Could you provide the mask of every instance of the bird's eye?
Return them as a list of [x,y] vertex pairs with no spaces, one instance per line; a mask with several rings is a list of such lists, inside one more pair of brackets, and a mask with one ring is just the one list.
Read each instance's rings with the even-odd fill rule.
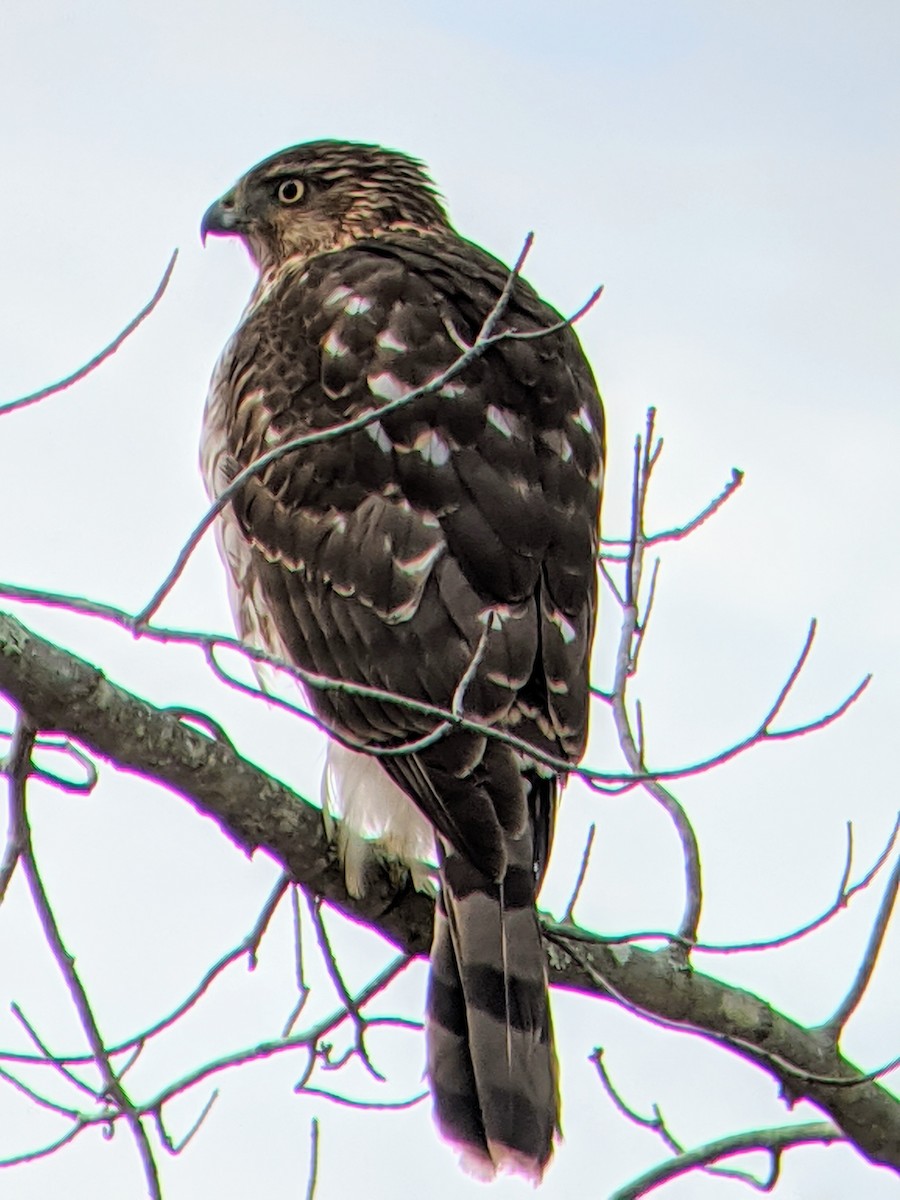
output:
[[298,203],[303,198],[304,192],[304,185],[302,180],[295,178],[281,180],[277,188],[276,194],[278,199],[282,204],[291,205]]

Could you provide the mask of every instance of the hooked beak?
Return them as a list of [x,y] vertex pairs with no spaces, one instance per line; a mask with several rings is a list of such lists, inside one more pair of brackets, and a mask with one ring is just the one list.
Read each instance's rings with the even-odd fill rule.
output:
[[229,192],[211,205],[203,216],[200,227],[201,241],[204,246],[209,235],[224,236],[239,234],[243,231],[243,225],[235,203],[234,194]]

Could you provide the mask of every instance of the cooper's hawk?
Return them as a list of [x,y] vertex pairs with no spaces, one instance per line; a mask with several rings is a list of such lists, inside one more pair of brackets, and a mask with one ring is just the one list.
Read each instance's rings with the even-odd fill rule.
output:
[[[254,167],[204,215],[202,233],[242,237],[260,273],[252,298],[215,371],[205,414],[202,459],[208,490],[217,496],[239,471],[288,440],[327,430],[401,400],[391,412],[274,460],[251,479],[223,513],[219,535],[241,633],[302,668],[406,698],[410,704],[339,689],[310,690],[310,702],[333,735],[327,770],[330,791],[349,820],[410,863],[422,858],[434,831],[441,880],[427,1006],[427,1063],[438,1125],[480,1175],[511,1168],[538,1180],[552,1152],[559,1103],[544,954],[534,906],[550,847],[557,793],[565,775],[522,748],[574,765],[585,750],[589,663],[595,620],[598,517],[604,454],[602,409],[592,374],[571,328],[519,278],[487,350],[444,384],[405,404],[401,398],[442,375],[475,340],[510,276],[507,267],[455,232],[420,162],[375,146],[319,141],[287,149]],[[482,725],[473,729],[415,707],[417,703]],[[363,884],[354,858],[349,886]]]

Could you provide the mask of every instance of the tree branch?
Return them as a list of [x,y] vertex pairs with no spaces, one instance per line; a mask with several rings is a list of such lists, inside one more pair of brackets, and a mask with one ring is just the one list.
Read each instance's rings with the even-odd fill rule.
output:
[[870,982],[878,955],[884,940],[900,887],[900,857],[895,864],[876,917],[861,964],[848,992],[832,1017],[820,1029],[836,1043],[843,1029],[858,1006]]
[[[0,690],[39,727],[65,732],[102,757],[180,792],[248,853],[262,847],[282,862],[296,880],[358,921],[365,922],[407,953],[425,953],[432,937],[433,900],[409,887],[399,894],[385,869],[373,868],[366,896],[359,902],[348,896],[340,864],[324,833],[321,811],[239,756],[233,748],[112,684],[98,669],[33,634],[14,618],[0,614]],[[617,1002],[657,1024],[695,1033],[730,1049],[769,1072],[792,1100],[806,1098],[820,1107],[869,1160],[900,1170],[900,1102],[875,1080],[850,1063],[821,1032],[800,1026],[754,995],[694,971],[678,970],[668,958],[633,946],[616,947],[548,930],[546,935],[551,978],[555,984]]]
[[634,450],[631,531],[626,572],[620,631],[610,702],[620,747],[633,776],[642,776],[644,789],[663,809],[672,821],[682,848],[684,879],[684,908],[678,931],[681,945],[673,944],[673,950],[683,961],[686,957],[684,944],[696,941],[702,906],[702,869],[698,841],[689,817],[673,793],[657,779],[647,777],[642,728],[636,740],[628,710],[626,695],[629,680],[634,675],[653,596],[657,574],[654,567],[650,592],[643,622],[640,617],[640,600],[646,542],[644,526],[647,493],[652,473],[662,448],[661,438],[653,448],[655,409],[648,410],[645,436],[636,438]]
[[379,926],[388,939],[412,953],[426,952],[430,944],[433,902],[414,890],[398,905],[395,884],[386,874],[374,873],[363,901],[350,900],[335,850],[325,836],[320,810],[297,797],[289,788],[240,757],[226,742],[216,739],[109,682],[100,670],[32,633],[14,617],[0,613],[0,691],[31,716],[38,727],[66,732],[97,754],[125,770],[160,781],[185,795],[217,822],[225,833],[248,854],[263,846],[313,893],[324,897],[351,917]]
[[90,374],[115,353],[156,307],[162,298],[168,286],[179,253],[175,249],[154,294],[148,302],[108,345],[75,371],[57,382],[46,386],[37,391],[0,405],[0,416],[31,405],[69,388]]
[[138,1150],[151,1200],[162,1200],[159,1177],[152,1147],[140,1116],[113,1067],[89,999],[72,955],[64,943],[37,865],[25,803],[25,790],[37,728],[32,722],[32,716],[19,717],[10,758],[12,764],[8,774],[10,793],[18,800],[20,826],[23,832],[21,864],[44,935],[62,974],[103,1084],[102,1092],[97,1095],[97,1101],[109,1101],[122,1115],[131,1131]]
[[844,1140],[840,1130],[827,1123],[820,1122],[758,1130],[727,1136],[676,1156],[660,1164],[614,1193],[609,1200],[636,1200],[675,1178],[692,1170],[709,1168],[711,1164],[727,1157],[756,1150],[766,1150],[777,1159],[784,1150],[795,1146],[811,1144],[828,1144]]

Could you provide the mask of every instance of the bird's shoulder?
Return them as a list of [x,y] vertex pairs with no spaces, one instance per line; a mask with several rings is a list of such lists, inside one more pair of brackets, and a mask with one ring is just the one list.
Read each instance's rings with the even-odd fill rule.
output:
[[465,446],[483,429],[488,407],[499,425],[524,418],[534,435],[549,434],[550,450],[559,439],[555,432],[571,422],[571,451],[589,473],[604,454],[603,412],[593,375],[573,330],[521,277],[516,279],[490,345],[440,386],[430,386],[472,346],[509,280],[509,268],[484,250],[450,231],[432,232],[394,231],[301,261],[285,263],[275,277],[261,286],[229,348],[228,370],[218,372],[226,388],[263,401],[276,423],[315,429],[328,428],[360,413],[398,401],[409,392],[429,384],[430,394],[391,412],[388,436],[407,434],[424,423],[446,427],[451,438]]
[[524,281],[517,279],[496,332],[509,333],[454,374],[453,367],[475,339],[509,278],[508,268],[475,245],[455,236],[395,232],[321,255],[283,271],[252,305],[229,350],[232,362],[218,373],[228,394],[230,452],[240,468],[291,439],[313,437],[300,452],[273,461],[251,486],[256,511],[294,512],[354,515],[376,495],[385,521],[405,511],[440,529],[451,553],[480,593],[516,602],[532,593],[542,561],[555,570],[559,605],[579,611],[586,587],[582,562],[592,558],[603,454],[603,417],[593,376],[573,333]]

